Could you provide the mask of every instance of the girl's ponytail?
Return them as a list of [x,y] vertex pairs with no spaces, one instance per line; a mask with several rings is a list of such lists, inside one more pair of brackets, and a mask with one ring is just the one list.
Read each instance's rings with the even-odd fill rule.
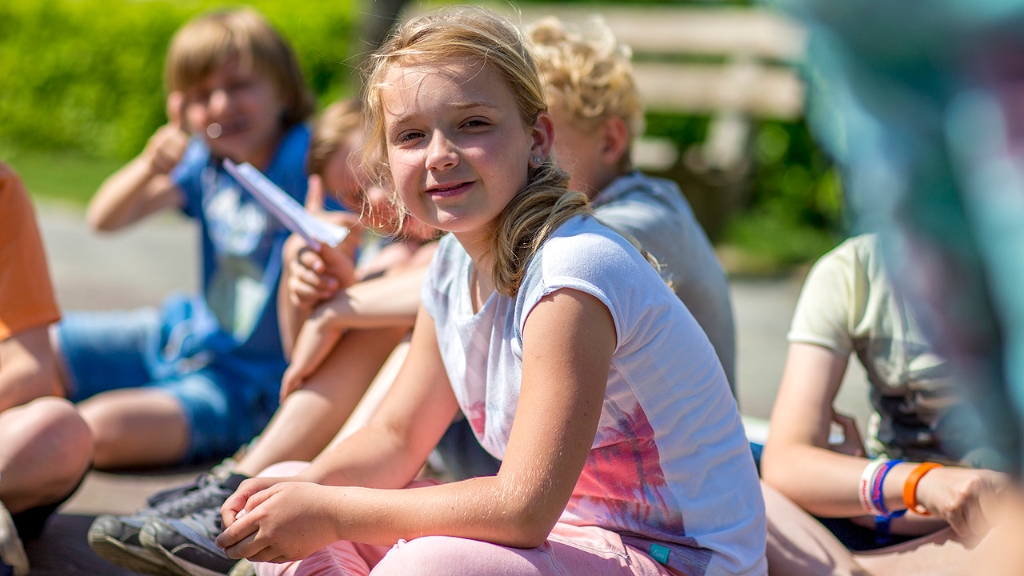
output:
[[490,251],[493,261],[492,280],[498,292],[507,296],[515,297],[519,289],[528,264],[550,234],[562,224],[575,215],[593,213],[587,198],[583,193],[566,191],[570,175],[556,167],[550,158],[529,171],[527,187],[514,197],[502,212],[491,240]]

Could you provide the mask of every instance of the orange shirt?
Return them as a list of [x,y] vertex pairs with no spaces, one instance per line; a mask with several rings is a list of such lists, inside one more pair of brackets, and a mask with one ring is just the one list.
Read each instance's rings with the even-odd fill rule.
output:
[[60,319],[60,312],[56,302],[47,265],[46,257],[36,220],[33,206],[19,177],[4,163],[0,162],[0,341],[24,330],[52,323]]

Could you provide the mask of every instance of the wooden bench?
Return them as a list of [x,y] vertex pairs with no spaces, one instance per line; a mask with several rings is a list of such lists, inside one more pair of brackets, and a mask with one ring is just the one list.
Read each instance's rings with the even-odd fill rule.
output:
[[807,33],[800,25],[778,14],[761,8],[634,5],[521,4],[518,14],[506,5],[494,7],[526,25],[551,14],[567,21],[580,21],[596,14],[602,17],[621,42],[631,47],[638,86],[648,111],[710,117],[706,140],[683,151],[670,139],[641,137],[633,149],[634,166],[654,174],[678,180],[701,222],[713,238],[718,235],[729,216],[747,205],[751,192],[753,168],[751,158],[755,122],[764,119],[794,121],[802,117],[805,87],[794,65],[805,54]]

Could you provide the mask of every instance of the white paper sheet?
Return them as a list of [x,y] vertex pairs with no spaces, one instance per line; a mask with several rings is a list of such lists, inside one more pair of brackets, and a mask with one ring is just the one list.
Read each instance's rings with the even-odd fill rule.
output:
[[249,163],[237,164],[228,159],[224,159],[224,168],[243,186],[269,211],[283,223],[289,230],[302,236],[312,249],[319,251],[321,242],[334,248],[349,235],[349,228],[332,224],[318,219],[311,214],[300,204]]

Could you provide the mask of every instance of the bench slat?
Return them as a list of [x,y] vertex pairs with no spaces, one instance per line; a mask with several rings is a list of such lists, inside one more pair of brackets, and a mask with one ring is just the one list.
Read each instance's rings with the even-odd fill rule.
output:
[[654,110],[700,113],[712,113],[724,110],[738,111],[754,116],[790,120],[801,117],[803,109],[804,85],[795,70],[789,68],[746,63],[726,65],[634,63],[634,71],[638,86],[647,108]]
[[546,15],[554,15],[568,21],[577,21],[596,14],[601,15],[620,41],[631,46],[635,54],[688,54],[700,56],[744,56],[793,62],[801,59],[806,51],[807,37],[805,29],[793,21],[776,13],[757,8],[721,8],[654,6],[633,6],[627,7],[607,5],[568,6],[549,4],[544,6],[522,5],[521,23],[531,23]]

